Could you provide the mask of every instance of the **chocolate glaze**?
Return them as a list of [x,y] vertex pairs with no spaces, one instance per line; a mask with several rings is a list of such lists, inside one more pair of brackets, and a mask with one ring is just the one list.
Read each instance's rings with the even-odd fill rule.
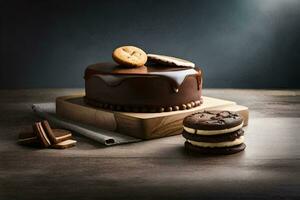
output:
[[109,86],[116,86],[120,84],[125,80],[131,78],[145,77],[145,76],[149,77],[153,76],[154,77],[161,76],[159,77],[165,78],[169,80],[171,85],[174,92],[178,92],[181,85],[187,76],[194,75],[197,81],[198,86],[198,90],[200,89],[201,79],[201,71],[199,68],[193,69],[188,68],[172,67],[164,65],[159,65],[151,64],[153,65],[144,66],[140,68],[128,68],[127,66],[123,66],[113,63],[98,63],[89,66],[85,72],[85,80],[87,80],[93,76],[97,77],[101,79]]
[[174,111],[184,109],[188,109],[200,105],[202,84],[201,71],[199,68],[193,69],[187,68],[173,67],[162,65],[147,64],[147,67],[145,66],[137,68],[130,68],[112,63],[100,63],[88,66],[85,72],[85,77],[86,95],[85,99],[88,104],[99,105],[104,108],[102,105],[108,105],[107,108],[115,110],[121,108],[123,108],[131,112],[149,112]]

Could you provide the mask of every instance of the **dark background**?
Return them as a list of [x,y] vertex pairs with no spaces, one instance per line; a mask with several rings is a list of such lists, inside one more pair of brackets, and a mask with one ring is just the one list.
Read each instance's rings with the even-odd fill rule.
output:
[[300,41],[300,0],[243,0],[215,1],[211,0],[203,1],[174,1],[152,0],[140,1],[136,0],[82,1],[7,1],[1,1],[1,49],[0,88],[83,87],[84,88],[83,73],[86,66],[95,62],[111,60],[111,53],[114,48],[121,45],[128,44],[139,46],[149,53],[160,53],[184,58],[192,61],[201,66],[204,72],[204,87],[263,88],[300,88]]

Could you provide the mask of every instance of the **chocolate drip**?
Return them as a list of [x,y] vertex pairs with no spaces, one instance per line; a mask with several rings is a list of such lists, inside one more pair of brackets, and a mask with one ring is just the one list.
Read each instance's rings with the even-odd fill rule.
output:
[[172,87],[173,91],[177,93],[179,91],[179,87],[188,76],[193,75],[196,77],[198,84],[198,73],[196,70],[192,69],[183,69],[185,70],[177,71],[159,72],[149,72],[150,75],[155,75],[159,76],[166,77],[172,81]]

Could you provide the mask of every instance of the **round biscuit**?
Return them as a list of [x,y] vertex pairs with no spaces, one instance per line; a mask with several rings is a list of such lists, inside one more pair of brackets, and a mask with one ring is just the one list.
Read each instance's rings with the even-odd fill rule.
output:
[[118,64],[130,67],[142,67],[147,61],[147,54],[141,49],[137,47],[131,46],[123,46],[116,48],[113,52],[112,57]]

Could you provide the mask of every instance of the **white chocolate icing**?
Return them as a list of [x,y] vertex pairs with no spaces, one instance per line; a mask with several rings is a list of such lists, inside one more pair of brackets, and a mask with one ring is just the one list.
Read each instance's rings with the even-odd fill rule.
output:
[[229,147],[241,144],[244,142],[244,136],[240,136],[240,137],[236,139],[233,141],[220,142],[216,143],[200,142],[190,140],[186,140],[190,143],[195,146],[204,147],[216,148],[221,147]]
[[215,135],[228,133],[236,131],[242,128],[243,126],[243,121],[241,124],[235,127],[230,128],[226,129],[218,130],[200,130],[191,128],[184,126],[183,125],[183,129],[187,132],[192,134],[207,135]]

